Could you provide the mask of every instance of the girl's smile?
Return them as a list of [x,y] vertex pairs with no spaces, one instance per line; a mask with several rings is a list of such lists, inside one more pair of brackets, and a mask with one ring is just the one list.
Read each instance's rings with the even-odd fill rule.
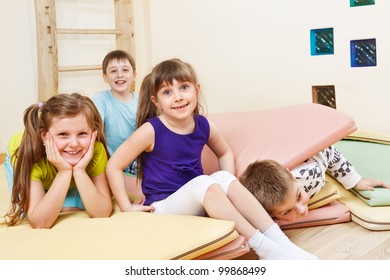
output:
[[173,107],[173,109],[180,110],[188,106],[188,104],[184,105],[178,106],[177,107]]
[[[189,116],[193,113],[197,105],[197,98],[199,90],[199,84],[196,86],[189,82],[178,81],[174,79],[171,84],[164,83],[157,93],[156,97],[152,96],[152,100],[157,107],[161,110],[166,117],[181,118]],[[181,115],[175,115],[178,111]],[[185,116],[181,114],[186,113]]]
[[85,154],[87,152],[90,145],[92,135],[92,131],[88,124],[85,115],[80,115],[72,118],[53,118],[52,124],[48,131],[53,138],[54,143],[57,147],[60,154],[70,165],[75,166]]

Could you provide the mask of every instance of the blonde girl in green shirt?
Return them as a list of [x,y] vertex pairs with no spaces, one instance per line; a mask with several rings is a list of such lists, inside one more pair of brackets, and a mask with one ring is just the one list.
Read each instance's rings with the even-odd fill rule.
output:
[[25,110],[24,117],[25,130],[11,139],[7,151],[10,156],[10,164],[13,168],[13,177],[11,199],[11,208],[5,217],[6,223],[10,226],[18,224],[27,216],[30,225],[34,228],[51,228],[61,212],[70,210],[85,209],[91,217],[109,217],[112,211],[111,196],[105,172],[107,156],[101,118],[94,104],[89,98],[76,93],[71,94],[61,94],[54,96],[47,101],[32,105]]

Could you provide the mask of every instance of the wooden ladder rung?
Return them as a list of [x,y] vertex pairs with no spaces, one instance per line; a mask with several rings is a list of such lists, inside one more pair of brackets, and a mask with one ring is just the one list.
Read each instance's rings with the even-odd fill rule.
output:
[[100,70],[102,69],[102,66],[100,65],[82,65],[78,66],[63,66],[58,68],[58,72],[70,72],[83,71]]
[[119,35],[123,33],[122,30],[118,29],[57,29],[57,34],[98,34],[103,35],[108,34]]
[[[58,50],[57,35],[62,35],[66,34],[73,35],[82,35],[89,36],[89,34],[100,35],[113,35],[115,38],[115,48],[125,50],[134,56],[135,50],[134,27],[134,1],[130,0],[113,0],[114,6],[115,26],[108,26],[108,28],[88,28],[58,28],[56,16],[56,0],[34,0],[35,8],[37,34],[38,88],[38,100],[47,100],[54,95],[58,94],[58,78],[59,72],[71,72],[101,70],[101,65],[58,66]],[[93,2],[88,0],[84,2]]]

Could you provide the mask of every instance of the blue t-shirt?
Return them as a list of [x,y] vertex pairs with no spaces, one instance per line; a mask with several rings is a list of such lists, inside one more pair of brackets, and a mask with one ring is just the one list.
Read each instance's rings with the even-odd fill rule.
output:
[[204,145],[207,143],[210,133],[210,126],[208,120],[203,116],[194,114],[195,126],[194,132],[184,135],[174,133],[165,126],[157,116],[147,121],[153,126],[155,133],[155,139],[153,151],[142,153],[143,176],[142,185],[143,192],[146,198],[145,205],[149,205],[154,202],[164,199],[183,186],[187,182],[196,177],[203,174],[203,169],[201,163],[201,156]]
[[114,97],[111,90],[105,90],[97,93],[92,99],[100,114],[104,123],[104,131],[106,138],[108,151],[111,156],[116,150],[136,129],[136,118],[138,102],[138,95],[133,93],[133,100],[130,102],[122,102]]

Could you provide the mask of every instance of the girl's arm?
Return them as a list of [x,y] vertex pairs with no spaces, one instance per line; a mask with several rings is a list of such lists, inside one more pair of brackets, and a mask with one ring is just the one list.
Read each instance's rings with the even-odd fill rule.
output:
[[94,151],[94,146],[97,134],[96,130],[92,135],[91,142],[89,148],[87,152],[82,158],[73,168],[73,177],[81,197],[86,210],[91,217],[107,217],[111,215],[112,209],[112,205],[108,183],[105,172],[99,175],[91,178],[87,173],[85,169],[93,157]]
[[140,205],[131,204],[128,198],[124,179],[123,170],[138,156],[145,151],[147,152],[153,150],[154,140],[154,130],[150,123],[145,123],[139,128],[116,150],[107,163],[106,172],[110,187],[122,212],[139,211],[149,211],[153,210],[153,207]]
[[234,174],[235,169],[234,162],[234,158],[233,153],[230,147],[218,129],[214,124],[209,121],[210,127],[210,134],[209,139],[207,144],[217,157],[220,169],[223,170],[230,172],[232,174]]
[[61,212],[62,206],[67,194],[69,184],[70,184],[72,176],[72,170],[67,170],[65,171],[59,171],[56,176],[50,188],[46,194],[41,182],[31,180],[30,187],[30,199],[28,213],[27,211],[28,220],[32,228],[51,228],[54,223],[58,217],[59,213]]
[[105,217],[109,217],[112,211],[112,205],[108,183],[105,172],[99,175],[91,178],[84,170],[73,170],[73,176],[85,208],[90,217],[94,218]]
[[45,148],[48,162],[49,161],[57,168],[58,172],[50,188],[46,194],[41,182],[31,180],[30,189],[30,198],[29,207],[27,212],[28,220],[33,228],[50,228],[54,223],[61,211],[63,203],[66,197],[72,177],[72,167],[62,158],[52,137],[48,132],[45,139]]

